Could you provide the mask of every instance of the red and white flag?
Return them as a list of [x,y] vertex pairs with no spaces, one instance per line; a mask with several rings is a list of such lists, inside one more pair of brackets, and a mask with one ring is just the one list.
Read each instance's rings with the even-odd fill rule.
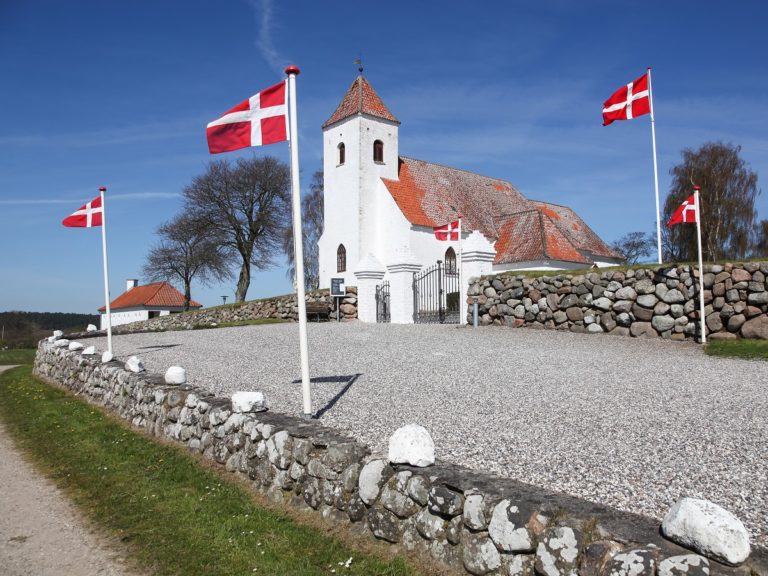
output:
[[103,213],[101,197],[99,196],[81,207],[69,216],[62,220],[62,224],[66,227],[91,227],[102,226],[103,219],[102,215]]
[[650,113],[650,97],[648,75],[647,73],[634,81],[622,87],[611,95],[603,104],[603,125],[606,126],[617,120],[626,120],[634,118],[638,116]]
[[442,226],[434,227],[433,229],[436,239],[440,241],[457,241],[459,238],[459,222],[458,220]]
[[667,227],[671,227],[674,225],[684,223],[697,223],[697,218],[696,195],[692,194],[682,203],[674,213],[667,224]]
[[288,131],[286,92],[286,83],[285,81],[260,92],[229,110],[219,118],[209,123],[206,132],[210,154],[226,152],[248,147],[265,145],[289,140]]

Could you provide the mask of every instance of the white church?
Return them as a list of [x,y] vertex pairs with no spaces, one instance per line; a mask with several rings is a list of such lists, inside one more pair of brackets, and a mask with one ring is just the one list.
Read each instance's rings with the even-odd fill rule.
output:
[[[413,275],[441,261],[442,282],[451,283],[451,276],[457,276],[457,257],[461,248],[462,287],[455,283],[456,296],[464,303],[468,281],[473,277],[511,270],[578,269],[616,265],[623,260],[568,207],[528,199],[508,182],[403,156],[399,152],[399,122],[361,73],[354,81],[329,119],[323,125],[324,167],[324,231],[319,241],[320,287],[330,287],[332,278],[343,278],[345,284],[358,287],[358,316],[361,321],[377,322],[377,287],[388,287],[387,320],[398,323],[419,321],[419,296]],[[462,215],[462,241],[437,241],[432,228],[453,222]],[[440,306],[450,306],[442,293]],[[466,318],[464,308],[454,318]]]

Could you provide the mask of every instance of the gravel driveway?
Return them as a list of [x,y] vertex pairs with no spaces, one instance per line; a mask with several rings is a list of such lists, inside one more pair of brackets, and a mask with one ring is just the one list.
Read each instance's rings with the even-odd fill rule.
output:
[[[357,322],[310,324],[308,329],[313,406],[323,423],[355,435],[376,451],[385,451],[389,435],[400,426],[414,421],[426,427],[434,438],[438,458],[661,519],[670,505],[683,495],[710,499],[735,513],[750,530],[754,544],[768,548],[768,362],[710,358],[695,344],[523,329],[367,324]],[[163,373],[172,364],[186,367],[189,382],[220,394],[241,390],[263,390],[273,411],[297,415],[302,412],[297,324],[285,324],[208,330],[115,336],[115,356],[140,355],[149,371]],[[103,337],[96,345],[99,351],[107,347]]]

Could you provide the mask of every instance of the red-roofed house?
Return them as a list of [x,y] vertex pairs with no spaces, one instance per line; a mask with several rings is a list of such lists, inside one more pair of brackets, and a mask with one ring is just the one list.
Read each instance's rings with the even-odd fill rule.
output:
[[[112,326],[145,320],[158,316],[184,311],[184,296],[168,282],[160,282],[139,286],[137,280],[130,278],[127,282],[126,291],[110,303],[111,320]],[[102,306],[99,310],[101,314],[101,329],[106,329],[106,307]],[[189,309],[195,309],[201,308],[202,304],[191,299]]]
[[[473,275],[512,270],[545,270],[607,266],[621,262],[621,256],[613,251],[568,207],[530,200],[508,182],[399,155],[398,135],[400,123],[361,73],[354,81],[331,116],[323,125],[324,159],[324,232],[319,242],[320,286],[330,286],[330,278],[344,278],[345,284],[357,285],[389,279],[392,274],[432,265],[438,260],[448,261],[459,248],[457,242],[436,241],[432,227],[448,224],[462,214],[463,241],[469,240],[478,265],[472,268]],[[363,296],[358,297],[358,315],[361,320],[370,319]],[[394,301],[391,313],[408,322],[409,313],[396,314]]]

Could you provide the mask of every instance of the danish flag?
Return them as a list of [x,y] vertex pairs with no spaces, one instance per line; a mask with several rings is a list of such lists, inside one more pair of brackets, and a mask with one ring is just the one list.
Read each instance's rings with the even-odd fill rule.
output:
[[101,198],[100,196],[85,204],[69,216],[62,220],[62,224],[66,227],[91,227],[102,226],[103,219],[102,217],[103,211]]
[[457,241],[459,238],[459,222],[458,220],[442,226],[434,227],[433,229],[436,239],[440,241]]
[[634,118],[638,116],[650,113],[650,94],[649,90],[648,73],[622,87],[611,95],[603,104],[603,125],[606,126],[617,120],[626,120]]
[[667,224],[667,227],[671,227],[674,225],[682,223],[696,223],[698,210],[696,204],[696,194],[693,194],[679,206],[672,216]]
[[289,140],[288,134],[286,96],[286,82],[284,81],[276,85],[266,89],[235,106],[219,118],[209,123],[206,132],[210,154],[226,152],[248,147],[265,145]]

